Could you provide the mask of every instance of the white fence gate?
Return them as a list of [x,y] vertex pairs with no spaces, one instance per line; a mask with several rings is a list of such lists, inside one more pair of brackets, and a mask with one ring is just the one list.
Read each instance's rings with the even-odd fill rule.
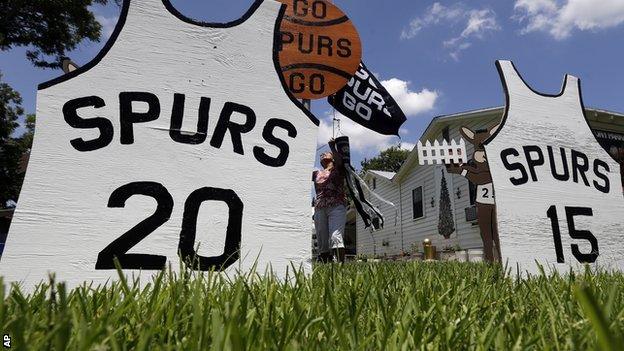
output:
[[441,143],[436,139],[433,144],[427,140],[424,146],[420,140],[417,146],[418,151],[419,163],[421,165],[446,164],[450,164],[452,163],[457,164],[466,162],[466,148],[464,139],[461,137],[459,143],[453,140],[449,143],[445,140]]

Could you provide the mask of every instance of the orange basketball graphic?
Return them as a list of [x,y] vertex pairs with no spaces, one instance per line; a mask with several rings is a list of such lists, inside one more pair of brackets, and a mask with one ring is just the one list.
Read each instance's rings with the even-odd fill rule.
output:
[[288,5],[280,27],[279,49],[279,61],[283,76],[290,90],[297,98],[306,99],[319,99],[333,94],[345,86],[358,69],[362,54],[361,42],[358,33],[351,21],[339,8],[325,0],[278,0]]

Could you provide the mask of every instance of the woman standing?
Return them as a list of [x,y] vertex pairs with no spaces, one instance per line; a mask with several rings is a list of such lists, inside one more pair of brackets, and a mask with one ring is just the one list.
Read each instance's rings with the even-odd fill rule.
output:
[[320,161],[323,170],[314,171],[313,176],[316,191],[314,220],[320,254],[319,258],[321,262],[332,262],[334,253],[337,261],[343,263],[345,259],[345,249],[343,236],[345,227],[347,202],[344,190],[344,174],[342,156],[335,150],[335,142],[333,139],[328,143],[332,151],[321,154]]

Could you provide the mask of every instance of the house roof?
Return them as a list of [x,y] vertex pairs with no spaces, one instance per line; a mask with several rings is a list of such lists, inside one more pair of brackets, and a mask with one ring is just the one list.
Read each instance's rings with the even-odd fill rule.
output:
[[[506,107],[502,106],[494,107],[472,110],[451,114],[437,116],[433,118],[428,126],[421,136],[421,140],[428,139],[440,129],[443,124],[459,120],[474,118],[489,118],[497,115],[502,116]],[[418,156],[417,147],[415,147],[394,177],[393,176],[393,181],[400,181],[409,171],[418,160]],[[616,117],[621,118],[624,123],[624,113],[617,112],[601,109],[585,107],[586,112],[593,113],[597,116],[600,114],[608,116],[612,119]]]
[[396,174],[395,172],[390,172],[374,170],[369,170],[368,172],[372,173],[378,176],[380,176],[389,180],[392,180]]

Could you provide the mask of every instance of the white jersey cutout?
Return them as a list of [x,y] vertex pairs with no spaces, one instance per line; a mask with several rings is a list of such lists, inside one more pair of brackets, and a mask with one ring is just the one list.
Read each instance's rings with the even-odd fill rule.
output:
[[506,260],[514,271],[519,263],[521,272],[539,272],[536,263],[565,272],[584,263],[611,269],[624,269],[624,200],[620,175],[620,166],[597,142],[584,114],[579,78],[567,75],[561,93],[557,95],[540,94],[529,88],[510,61],[498,61],[497,65],[507,96],[506,112],[498,132],[487,141],[485,146],[491,171],[496,198],[498,224],[503,264]]
[[[179,246],[190,259],[192,250],[199,245],[198,255],[205,256],[202,267],[229,265],[228,271],[249,269],[257,260],[259,273],[270,267],[281,276],[289,266],[309,268],[311,252],[309,175],[314,163],[318,121],[289,94],[278,71],[275,36],[285,8],[274,0],[256,1],[247,14],[237,21],[224,24],[196,23],[178,13],[167,0],[125,0],[116,30],[100,54],[91,62],[77,70],[40,86],[37,101],[37,126],[29,167],[0,265],[0,273],[7,282],[21,282],[27,290],[53,273],[72,287],[91,280],[98,284],[118,278],[111,259],[127,250],[125,272],[148,280],[162,265],[180,267]],[[172,123],[172,115],[183,116],[179,125]],[[235,254],[240,235],[240,260]]]

